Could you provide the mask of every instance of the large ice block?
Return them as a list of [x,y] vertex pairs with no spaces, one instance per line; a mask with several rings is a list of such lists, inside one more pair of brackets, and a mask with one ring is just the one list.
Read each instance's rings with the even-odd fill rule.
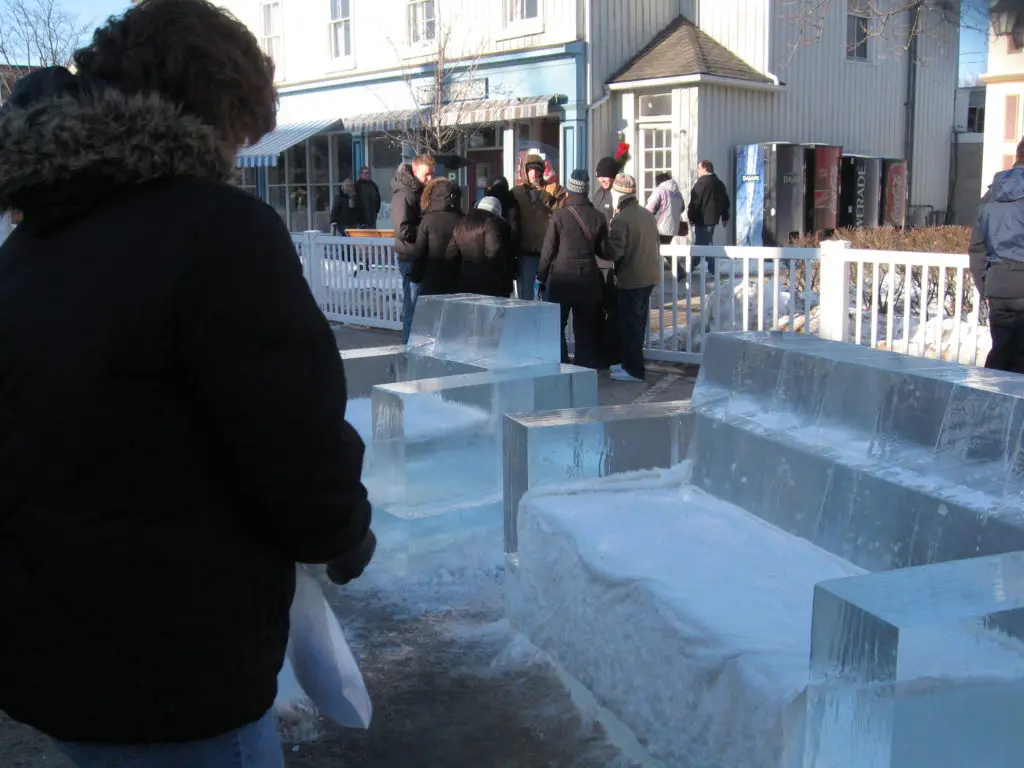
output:
[[418,299],[410,339],[410,352],[493,369],[518,368],[531,365],[559,365],[561,360],[560,339],[561,329],[560,310],[557,304],[463,294],[449,296],[423,296]]
[[484,371],[482,367],[437,358],[430,355],[414,354],[404,345],[345,350],[340,352],[345,369],[348,398],[370,398],[373,386],[423,378],[432,378]]
[[917,768],[921,766],[983,766],[990,768],[1019,767],[1024,751],[1024,732],[1019,723],[1024,701],[1024,551],[822,582],[815,587],[811,640],[811,681],[807,701],[805,766],[856,766],[860,768]]
[[[595,370],[559,364],[551,372],[525,368],[498,372],[493,371],[377,386],[372,393],[374,464],[368,483],[373,501],[400,517],[418,517],[450,510],[461,505],[500,501],[502,488],[501,450],[502,418],[505,413],[597,406],[597,379]],[[409,429],[419,414],[442,413],[444,422],[427,428]]]
[[504,425],[503,501],[505,528],[505,553],[510,554],[517,552],[517,511],[523,493],[535,487],[637,470],[672,467],[685,458],[691,427],[691,415],[688,401],[673,402],[619,405],[506,415]]

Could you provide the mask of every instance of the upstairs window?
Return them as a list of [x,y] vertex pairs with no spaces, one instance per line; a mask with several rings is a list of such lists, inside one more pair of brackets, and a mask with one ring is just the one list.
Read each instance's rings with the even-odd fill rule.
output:
[[352,55],[352,40],[350,0],[330,0],[331,8],[330,36],[332,57],[335,61],[349,59]]
[[279,0],[269,2],[262,2],[261,7],[261,43],[264,53],[272,58],[276,63],[280,65],[282,52],[282,31],[281,4]]
[[542,34],[544,30],[543,21],[543,0],[502,0],[500,4],[502,15],[502,27],[504,31],[500,36],[504,39]]
[[846,41],[846,56],[848,60],[867,62],[870,57],[869,42],[870,18],[857,0],[849,0],[848,5]]
[[982,89],[970,92],[968,109],[966,131],[976,133],[984,133],[985,119],[985,93]]
[[539,18],[539,6],[540,0],[505,0],[506,4],[506,25],[535,20]]
[[410,45],[417,45],[421,46],[430,44],[436,41],[437,24],[435,0],[408,0],[407,7],[407,13],[408,41]]

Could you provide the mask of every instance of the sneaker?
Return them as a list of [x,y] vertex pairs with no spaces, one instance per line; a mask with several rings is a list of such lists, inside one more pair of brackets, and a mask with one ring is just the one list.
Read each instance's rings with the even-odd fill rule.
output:
[[612,371],[611,376],[613,380],[625,382],[638,382],[643,383],[645,380],[633,376],[621,368],[620,369]]

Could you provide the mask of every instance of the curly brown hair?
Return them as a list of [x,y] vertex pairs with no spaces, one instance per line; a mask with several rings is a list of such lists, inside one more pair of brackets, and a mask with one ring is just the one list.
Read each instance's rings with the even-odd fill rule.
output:
[[102,80],[128,92],[156,92],[215,129],[224,140],[235,148],[254,143],[275,128],[277,100],[273,61],[263,53],[254,35],[239,21],[207,0],[144,0],[118,17],[111,17],[106,25],[97,29],[90,44],[74,53],[74,61],[79,73]]

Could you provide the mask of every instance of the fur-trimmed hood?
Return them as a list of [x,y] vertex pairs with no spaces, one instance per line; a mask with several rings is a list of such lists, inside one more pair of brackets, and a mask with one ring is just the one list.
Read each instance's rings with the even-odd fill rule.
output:
[[446,211],[460,211],[461,201],[461,189],[445,177],[439,177],[432,180],[424,187],[420,200],[421,209],[422,213]]
[[183,177],[228,181],[233,175],[234,157],[214,129],[197,118],[182,114],[181,109],[155,93],[128,95],[112,87],[84,87],[11,104],[0,112],[0,210],[21,210],[27,219],[54,221],[72,218],[127,187],[164,178]]

